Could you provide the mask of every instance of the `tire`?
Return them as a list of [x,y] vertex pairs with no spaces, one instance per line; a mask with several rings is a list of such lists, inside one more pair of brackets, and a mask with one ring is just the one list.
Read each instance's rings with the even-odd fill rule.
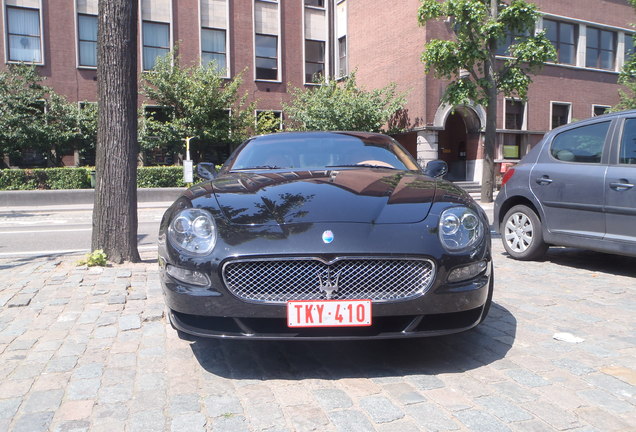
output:
[[542,257],[547,250],[548,246],[543,239],[542,224],[535,212],[525,205],[516,205],[509,210],[504,217],[500,229],[503,245],[509,255],[513,258],[519,260],[535,260]]

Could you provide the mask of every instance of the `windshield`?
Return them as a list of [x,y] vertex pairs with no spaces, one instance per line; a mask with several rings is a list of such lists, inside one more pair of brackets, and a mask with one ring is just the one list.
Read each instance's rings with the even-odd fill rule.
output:
[[403,170],[419,170],[418,166],[409,154],[390,137],[377,134],[350,134],[342,132],[319,132],[317,133],[280,133],[253,138],[240,147],[228,162],[228,170],[233,171],[259,169],[284,169],[307,170],[328,169],[342,167],[366,167]]

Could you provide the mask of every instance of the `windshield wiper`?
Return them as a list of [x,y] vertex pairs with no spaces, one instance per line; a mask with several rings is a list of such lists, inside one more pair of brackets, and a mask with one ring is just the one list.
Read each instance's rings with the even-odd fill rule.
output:
[[272,165],[259,165],[261,166],[256,166],[243,168],[233,169],[230,171],[241,171],[248,170],[267,169],[281,169],[283,168],[278,166]]
[[400,169],[392,166],[375,164],[340,164],[336,165],[327,165],[326,168],[330,168],[351,167],[357,167],[376,168],[380,168],[396,170]]

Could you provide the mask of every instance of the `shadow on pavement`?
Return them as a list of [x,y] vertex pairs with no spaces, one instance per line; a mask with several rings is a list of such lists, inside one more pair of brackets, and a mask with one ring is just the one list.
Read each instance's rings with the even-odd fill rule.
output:
[[489,316],[478,328],[460,334],[438,337],[395,340],[341,341],[328,342],[322,341],[253,341],[208,339],[196,338],[190,347],[202,367],[211,374],[233,379],[254,379],[258,380],[285,379],[289,380],[322,379],[403,377],[413,375],[435,375],[441,373],[457,373],[478,368],[504,358],[514,342],[517,323],[515,317],[506,309],[493,302]]
[[[542,262],[550,262],[559,265],[571,267],[611,275],[627,276],[636,277],[636,258],[632,257],[591,251],[582,249],[562,247],[550,247]],[[501,256],[504,257],[517,265],[523,265],[523,262],[514,260],[506,253],[502,251]]]

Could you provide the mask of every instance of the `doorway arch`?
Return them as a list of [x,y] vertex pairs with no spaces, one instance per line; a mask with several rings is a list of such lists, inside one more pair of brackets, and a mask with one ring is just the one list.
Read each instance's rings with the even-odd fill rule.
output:
[[481,130],[485,122],[485,111],[482,106],[460,105],[453,107],[449,105],[442,105],[438,110],[435,117],[435,126],[440,128],[438,136],[438,157],[448,163],[449,171],[446,178],[453,181],[479,181],[480,175],[481,160],[483,157],[480,145]]

